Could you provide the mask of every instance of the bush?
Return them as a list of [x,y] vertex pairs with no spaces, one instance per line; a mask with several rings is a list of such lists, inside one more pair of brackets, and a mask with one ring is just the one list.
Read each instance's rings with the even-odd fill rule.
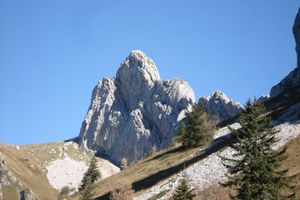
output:
[[134,190],[133,192],[132,187],[129,183],[125,182],[118,182],[115,187],[115,189],[111,192],[110,199],[111,200],[132,200],[133,198]]
[[186,148],[192,148],[201,145],[207,144],[213,140],[213,137],[215,133],[216,127],[216,121],[205,111],[204,110],[201,103],[199,102],[198,104],[194,105],[193,110],[188,116],[188,123],[185,125],[181,126],[181,127],[176,137],[177,142],[180,142]]
[[65,186],[61,189],[60,194],[62,196],[68,196],[70,194],[71,190],[68,186]]

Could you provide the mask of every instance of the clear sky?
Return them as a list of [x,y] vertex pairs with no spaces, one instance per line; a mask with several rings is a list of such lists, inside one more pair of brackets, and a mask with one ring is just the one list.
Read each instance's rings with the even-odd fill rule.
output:
[[90,0],[86,1],[68,0],[25,0],[0,0],[0,136],[0,142],[16,144],[23,144],[59,141],[77,136],[90,102],[92,89],[101,78],[115,76],[116,70],[131,50],[140,49],[154,60],[163,79],[178,77],[189,82],[198,97],[208,95],[215,90],[223,90],[229,97],[244,103],[250,97],[258,96],[269,93],[270,88],[277,83],[296,66],[296,58],[294,40],[291,29],[299,6],[299,0],[254,0],[250,1],[232,0],[144,0]]

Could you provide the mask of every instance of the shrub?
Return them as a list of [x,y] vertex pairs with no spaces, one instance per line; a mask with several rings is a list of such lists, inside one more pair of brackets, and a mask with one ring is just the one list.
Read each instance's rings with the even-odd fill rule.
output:
[[186,148],[192,148],[197,146],[206,144],[212,141],[215,133],[216,127],[216,123],[214,119],[204,110],[201,103],[199,102],[198,104],[194,105],[193,110],[188,116],[188,123],[185,125],[181,126],[181,127],[176,137],[177,141],[181,143]]
[[119,182],[115,185],[115,189],[111,192],[110,199],[111,200],[132,200],[133,198],[134,191],[133,191],[132,187],[129,183],[125,182]]

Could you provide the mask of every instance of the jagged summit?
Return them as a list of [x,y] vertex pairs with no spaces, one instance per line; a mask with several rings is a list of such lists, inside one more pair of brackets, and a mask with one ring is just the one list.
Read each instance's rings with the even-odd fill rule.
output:
[[130,53],[130,54],[122,63],[119,69],[118,69],[116,79],[123,78],[130,76],[142,76],[140,77],[147,81],[150,80],[153,82],[158,81],[160,80],[160,76],[155,64],[153,60],[146,55],[145,53],[140,50],[135,50]]
[[160,76],[155,64],[152,59],[146,56],[146,54],[139,50],[136,50],[131,52],[129,56],[123,61],[120,67],[117,72],[116,77],[117,82],[116,83],[125,102],[129,107],[134,107],[136,102],[137,104],[141,97],[153,93],[154,87],[157,81],[160,81]]
[[215,91],[209,96],[205,97],[201,97],[199,100],[203,105],[204,109],[206,109],[210,114],[216,118],[218,122],[226,121],[227,120],[235,116],[240,113],[242,109],[242,105],[238,102],[231,99],[227,97],[225,93],[220,91]]
[[82,124],[79,139],[80,145],[86,148],[94,150],[101,154],[107,154],[114,162],[118,163],[122,158],[126,158],[130,162],[141,158],[150,151],[154,145],[159,149],[166,148],[171,144],[171,140],[178,131],[180,121],[185,118],[186,114],[190,112],[195,101],[195,95],[188,83],[179,79],[173,79],[169,81],[164,81],[160,79],[159,73],[152,59],[146,56],[146,54],[139,50],[135,50],[122,62],[118,70],[115,78],[105,78],[99,81],[93,92],[91,103],[86,116]]

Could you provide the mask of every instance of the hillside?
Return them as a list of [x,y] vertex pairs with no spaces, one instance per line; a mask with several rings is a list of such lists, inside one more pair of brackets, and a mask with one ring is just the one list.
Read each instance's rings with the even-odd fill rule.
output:
[[[224,179],[225,170],[222,165],[218,156],[223,153],[228,154],[227,145],[232,142],[232,137],[228,128],[223,124],[224,128],[219,129],[215,137],[215,141],[207,148],[202,147],[193,149],[186,151],[180,146],[176,146],[168,150],[165,150],[150,156],[138,162],[129,168],[97,184],[94,193],[101,199],[108,199],[110,192],[118,181],[126,181],[133,185],[137,199],[146,200],[157,195],[161,196],[170,193],[176,187],[176,183],[180,178],[183,170],[192,177],[192,181],[196,189],[202,188],[203,189],[213,187],[218,188],[215,184]],[[288,90],[285,94],[278,95],[276,98],[265,101],[266,110],[265,115],[272,117],[275,128],[279,130],[278,137],[281,139],[275,148],[279,148],[287,142],[288,150],[288,158],[283,164],[283,168],[290,168],[290,174],[300,173],[299,167],[300,165],[299,149],[300,141],[300,125],[299,121],[300,101],[300,96],[299,87]],[[238,117],[234,117],[230,122],[233,123],[230,128],[240,128],[234,122]],[[297,184],[300,184],[299,178]]]
[[[17,184],[21,184],[22,190],[31,192],[35,198],[46,200],[54,200],[58,198],[59,190],[66,185],[70,187],[78,187],[83,175],[87,168],[90,159],[93,154],[91,152],[78,148],[78,145],[72,142],[60,142],[58,143],[54,143],[34,145],[17,146],[1,144],[0,149],[1,155],[9,174],[8,175],[12,180],[12,184],[1,184],[0,195],[2,192],[3,199],[9,199],[11,200],[18,199],[19,193],[21,193],[20,189]],[[104,159],[98,158],[98,164],[104,178],[118,172],[119,169]]]
[[[219,175],[223,172],[217,173],[220,168],[215,169],[211,168],[212,161],[214,161],[210,155],[213,154],[217,154],[224,149],[225,144],[231,141],[228,139],[224,139],[221,143],[217,143],[211,151],[200,151],[198,147],[185,152],[179,145],[168,150],[154,154],[141,161],[140,161],[129,168],[97,184],[94,191],[94,193],[101,197],[96,199],[108,199],[109,195],[108,192],[112,190],[117,182],[127,182],[131,183],[136,191],[135,196],[136,194],[137,199],[149,199],[155,196],[169,191],[168,187],[171,183],[173,189],[175,188],[172,184],[182,176],[180,174],[182,170],[188,171],[192,169],[201,174],[205,169],[207,174],[202,174],[204,178],[206,175],[213,176],[202,182],[199,179],[201,185],[205,188],[213,186],[217,188],[216,184],[218,180],[212,181],[214,179],[216,174]],[[288,149],[287,153],[289,158],[283,162],[283,168],[290,168],[289,174],[300,173],[300,155],[299,153],[300,137],[298,137],[287,143]],[[297,179],[297,192],[300,193],[300,179]],[[211,181],[206,184],[206,181]],[[201,188],[198,186],[197,190]]]

